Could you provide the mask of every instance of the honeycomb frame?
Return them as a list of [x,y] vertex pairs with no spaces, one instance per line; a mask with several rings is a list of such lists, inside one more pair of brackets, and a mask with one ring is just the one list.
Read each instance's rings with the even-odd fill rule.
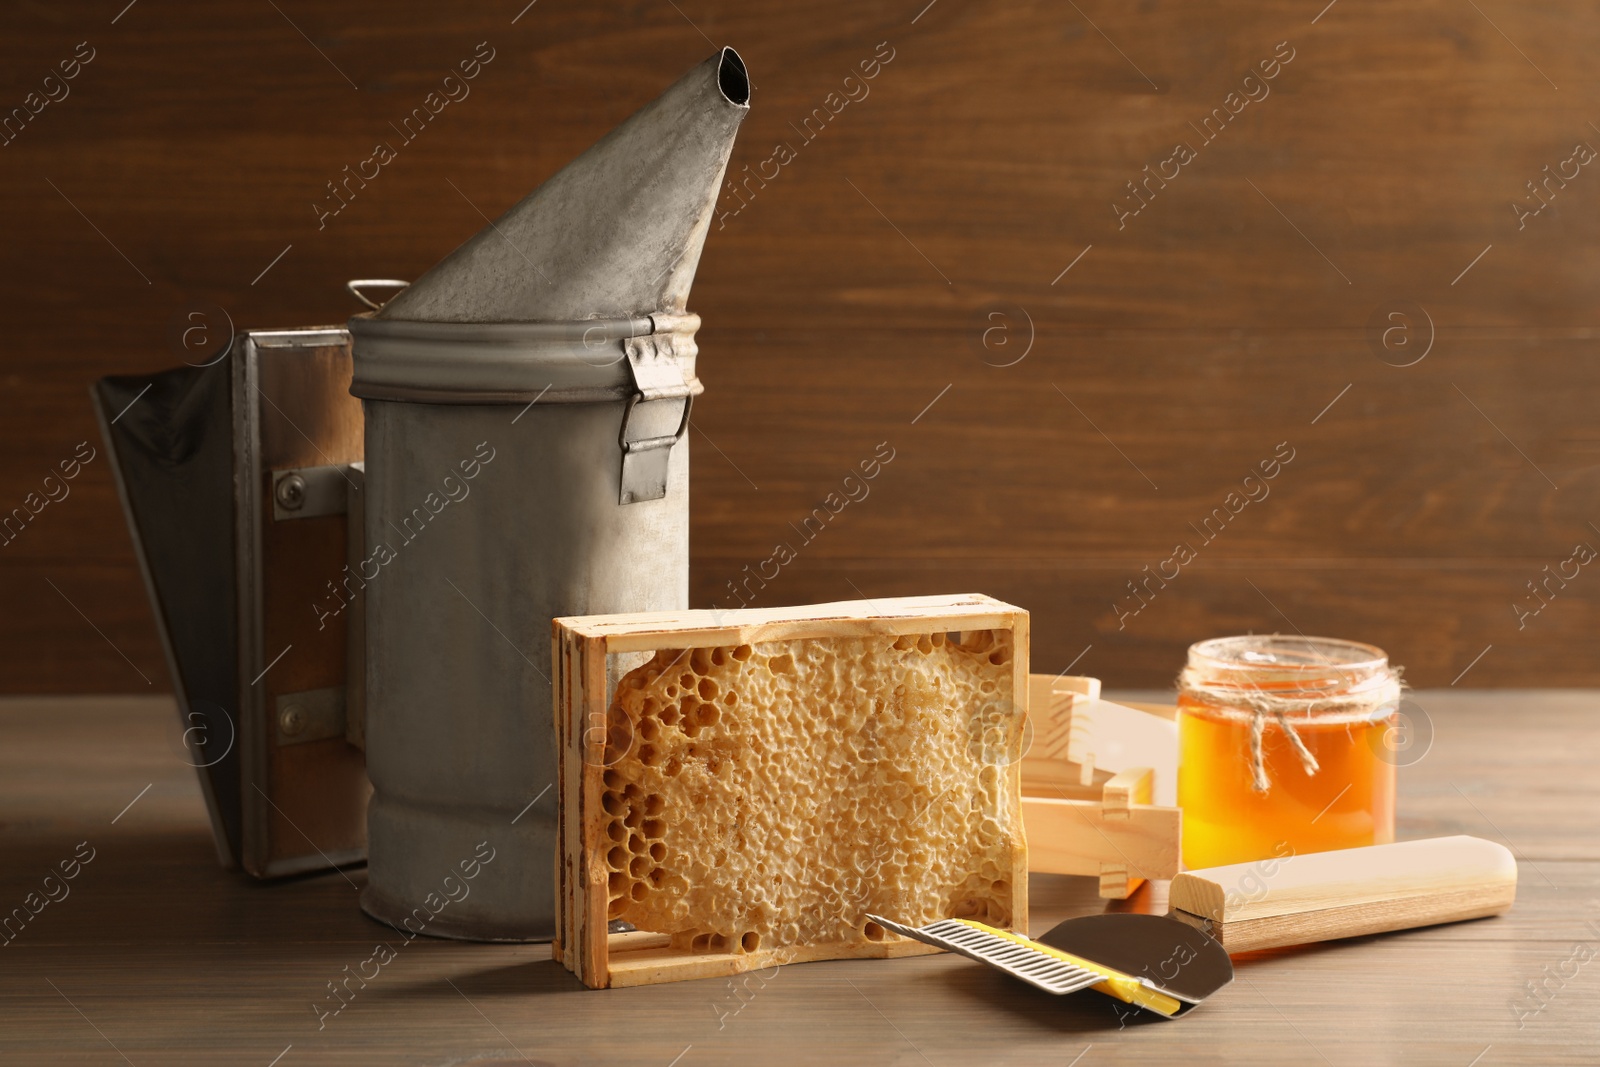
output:
[[[919,955],[935,950],[866,925],[853,937],[764,943],[759,937],[702,933],[692,937],[684,930],[608,933],[620,866],[607,859],[620,845],[612,835],[620,827],[619,782],[606,777],[619,752],[615,726],[628,681],[618,675],[623,654],[689,656],[700,650],[762,649],[776,642],[811,643],[801,652],[821,654],[818,648],[869,647],[929,653],[955,634],[986,636],[1008,652],[991,660],[989,698],[1025,711],[1028,697],[1028,616],[1025,611],[983,595],[883,599],[785,608],[671,612],[567,618],[553,620],[553,682],[558,763],[557,928],[552,955],[590,988],[628,986],[734,974],[783,963],[830,959]],[[983,828],[993,842],[977,918],[1027,931],[1027,849],[1022,826],[1020,758],[969,760],[974,798],[980,785],[1008,817]],[[962,885],[940,883],[932,893],[925,877],[906,905],[925,910],[947,908],[966,891]],[[725,719],[721,730],[755,732],[757,707]],[[880,825],[873,847],[901,840],[895,825]],[[747,900],[713,898],[719,914],[731,914],[747,904]],[[889,801],[877,789],[858,802],[879,813]],[[650,814],[670,821],[685,813],[654,807]],[[672,831],[657,829],[648,847],[660,855],[658,840]],[[638,754],[640,742],[629,736],[626,750]],[[976,652],[980,646],[952,645],[952,651]],[[643,674],[648,662],[626,676]]]

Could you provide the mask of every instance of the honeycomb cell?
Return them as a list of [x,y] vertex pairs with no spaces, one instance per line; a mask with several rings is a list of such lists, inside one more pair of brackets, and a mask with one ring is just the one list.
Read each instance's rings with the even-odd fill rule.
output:
[[620,681],[607,722],[632,745],[605,774],[607,829],[612,841],[609,915],[670,936],[674,947],[697,952],[780,952],[790,945],[887,939],[889,934],[864,919],[870,911],[918,924],[963,911],[979,917],[1009,916],[1010,882],[1022,838],[1004,773],[977,758],[1021,742],[1023,714],[1010,699],[1011,634],[1007,631],[821,639],[660,653]]

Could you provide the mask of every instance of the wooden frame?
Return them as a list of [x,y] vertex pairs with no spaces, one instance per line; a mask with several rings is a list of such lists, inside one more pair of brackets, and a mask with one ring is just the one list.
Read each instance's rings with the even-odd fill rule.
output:
[[1031,745],[1022,762],[1023,815],[1029,842],[1030,871],[1098,877],[1101,898],[1126,899],[1147,879],[1171,879],[1179,872],[1181,856],[1181,812],[1174,803],[1177,744],[1174,709],[1158,705],[1120,705],[1100,699],[1100,681],[1088,677],[1032,675],[1029,680]]
[[[1009,699],[1025,701],[1028,682],[1028,614],[1023,610],[982,595],[889,599],[782,608],[649,613],[557,619],[553,621],[554,700],[558,764],[557,929],[552,955],[591,988],[618,987],[732,974],[781,963],[837,958],[906,956],[934,951],[920,943],[898,939],[765,948],[742,952],[688,952],[671,948],[665,935],[647,932],[608,934],[606,846],[602,839],[603,754],[611,694],[607,682],[608,657],[620,653],[749,645],[765,642],[876,635],[895,636],[1000,630],[1013,635]],[[1008,881],[1013,926],[1027,929],[1027,851],[1019,836]],[[1021,761],[1011,760],[1002,769],[1004,787],[1012,800],[1020,801]]]

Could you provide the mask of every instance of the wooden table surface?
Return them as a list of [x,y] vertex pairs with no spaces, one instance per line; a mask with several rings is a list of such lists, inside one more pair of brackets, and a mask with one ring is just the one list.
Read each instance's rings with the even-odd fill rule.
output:
[[[1520,859],[1518,903],[1507,917],[1239,958],[1236,981],[1181,1021],[1120,1020],[1109,999],[1092,994],[1053,998],[957,957],[790,965],[746,993],[719,979],[614,991],[585,991],[537,945],[478,945],[416,939],[338,1014],[320,1025],[314,1005],[332,982],[398,937],[359,913],[360,868],[263,885],[218,868],[193,771],[180,760],[171,702],[160,698],[12,698],[0,702],[0,913],[21,905],[60,861],[93,854],[61,898],[0,946],[0,1064],[493,1065],[781,1063],[970,1064],[1408,1064],[1592,1064],[1600,1057],[1600,941],[1599,694],[1587,691],[1419,692],[1433,728],[1432,750],[1401,772],[1400,838],[1466,833],[1505,842]],[[1090,879],[1042,876],[1031,885],[1035,934],[1066,916],[1101,910]]]

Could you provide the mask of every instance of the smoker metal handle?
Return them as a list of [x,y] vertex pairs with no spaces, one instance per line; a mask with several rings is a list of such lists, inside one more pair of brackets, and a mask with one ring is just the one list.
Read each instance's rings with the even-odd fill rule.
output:
[[346,288],[358,300],[373,311],[381,310],[382,304],[374,301],[361,290],[370,286],[370,288],[403,290],[409,287],[410,282],[396,279],[355,279],[346,281]]
[[[619,503],[623,505],[665,498],[671,450],[685,435],[689,425],[694,395],[686,387],[681,397],[664,397],[658,400],[647,399],[642,392],[628,397],[621,423],[618,439],[622,457]],[[682,399],[682,414],[674,434],[629,440],[628,430],[633,412],[639,404],[664,403],[674,399]]]
[[627,439],[627,430],[633,409],[641,402],[646,403],[655,402],[645,400],[641,394],[634,394],[627,402],[619,435],[619,444],[625,453],[670,447],[683,437],[689,424],[693,395],[686,392],[681,398],[684,404],[679,425],[673,434],[634,440]]

